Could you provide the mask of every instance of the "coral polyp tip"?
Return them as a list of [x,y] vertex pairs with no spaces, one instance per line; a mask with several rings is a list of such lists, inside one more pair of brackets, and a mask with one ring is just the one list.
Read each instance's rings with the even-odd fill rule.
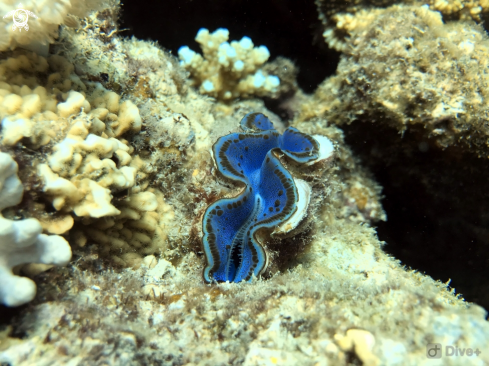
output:
[[[298,177],[297,169],[289,170],[289,165],[310,165],[330,159],[333,155],[333,146],[330,140],[323,136],[312,137],[289,126],[281,136],[275,129],[271,121],[262,113],[250,113],[243,118],[240,125],[244,133],[233,133],[219,138],[213,146],[212,154],[217,170],[222,177],[242,187],[241,193],[234,197],[221,199],[208,206],[203,218],[203,244],[207,262],[203,275],[206,282],[238,282],[251,280],[254,276],[258,277],[267,268],[268,257],[265,245],[268,237],[283,236],[293,231],[297,233],[300,225],[306,220],[312,190],[308,183]],[[327,164],[319,164],[317,169],[324,169]]]

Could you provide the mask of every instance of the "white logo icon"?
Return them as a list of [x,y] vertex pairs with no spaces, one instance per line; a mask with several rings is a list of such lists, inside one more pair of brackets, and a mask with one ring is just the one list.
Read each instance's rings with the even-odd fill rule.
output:
[[29,15],[35,18],[38,18],[35,14],[28,10],[26,10],[22,8],[22,4],[19,4],[18,9],[10,11],[10,12],[6,14],[6,15],[2,17],[5,18],[12,16],[13,21],[12,30],[14,31],[18,28],[21,33],[23,27],[27,32],[29,29],[29,27],[27,23],[28,21]]

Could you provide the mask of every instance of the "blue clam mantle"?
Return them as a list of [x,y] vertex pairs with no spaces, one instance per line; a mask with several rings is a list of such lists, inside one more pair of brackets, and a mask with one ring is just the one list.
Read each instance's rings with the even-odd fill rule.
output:
[[236,197],[220,199],[208,207],[203,218],[203,244],[207,262],[203,275],[206,282],[219,281],[239,282],[251,280],[253,275],[259,276],[267,266],[267,255],[262,243],[266,234],[281,234],[295,228],[305,215],[309,201],[310,189],[307,183],[292,176],[279,158],[284,155],[295,164],[311,165],[331,157],[333,152],[333,146],[329,140],[323,136],[313,137],[302,133],[292,127],[287,128],[282,136],[277,132],[268,118],[261,113],[252,113],[245,116],[240,123],[244,133],[233,133],[219,138],[213,147],[213,156],[219,173],[225,178],[245,188]]

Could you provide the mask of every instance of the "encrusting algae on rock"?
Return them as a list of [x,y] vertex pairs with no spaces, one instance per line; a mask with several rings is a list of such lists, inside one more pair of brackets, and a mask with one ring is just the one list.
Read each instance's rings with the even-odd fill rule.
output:
[[[344,142],[343,131],[309,106],[288,127],[258,99],[225,99],[226,103],[198,93],[177,59],[150,42],[122,38],[117,32],[118,4],[80,20],[81,28],[61,28],[58,43],[47,58],[19,48],[10,52],[0,63],[1,152],[18,163],[18,176],[25,192],[22,201],[1,211],[8,220],[38,219],[45,232],[64,236],[72,248],[74,259],[67,267],[55,267],[36,276],[38,296],[0,333],[0,361],[14,365],[63,364],[78,365],[104,363],[115,365],[146,364],[231,365],[346,365],[350,363],[416,365],[426,361],[426,341],[482,349],[489,341],[489,328],[482,308],[469,304],[443,284],[405,267],[384,252],[372,224],[386,218],[380,202],[381,189]],[[227,197],[235,197],[242,188],[220,185],[212,163],[211,146],[223,136],[238,133],[237,121],[250,113],[267,115],[279,134],[296,129],[309,136],[320,135],[334,147],[334,156],[322,172],[300,170],[304,180],[314,179],[306,230],[280,240],[268,240],[269,265],[260,278],[250,282],[205,284],[201,277],[206,261],[202,245],[202,221],[207,207]],[[3,103],[6,97],[18,101],[14,109]],[[477,361],[489,362],[488,355],[482,354]],[[0,253],[0,263],[9,259]],[[291,172],[300,167],[290,163]]]
[[323,24],[325,29],[323,36],[327,44],[332,48],[342,52],[348,51],[351,47],[349,44],[352,38],[367,26],[371,24],[378,15],[382,14],[385,9],[395,5],[413,6],[418,9],[424,8],[428,10],[435,11],[447,21],[458,19],[469,22],[473,20],[479,22],[484,21],[489,12],[489,1],[485,0],[402,0],[398,1],[392,0],[355,0],[351,1],[337,0],[315,0],[319,13],[319,17]]
[[489,112],[487,87],[488,77],[486,72],[489,49],[489,40],[483,28],[471,22],[454,22],[444,23],[440,14],[425,7],[403,6],[393,6],[389,8],[372,11],[370,20],[358,26],[347,41],[348,47],[343,54],[335,75],[325,80],[318,88],[311,99],[301,106],[302,114],[299,118],[306,120],[313,116],[319,116],[339,124],[361,121],[382,124],[395,129],[402,133],[411,130],[442,148],[455,146],[480,156],[488,156],[487,142],[489,135],[489,126],[484,121]]

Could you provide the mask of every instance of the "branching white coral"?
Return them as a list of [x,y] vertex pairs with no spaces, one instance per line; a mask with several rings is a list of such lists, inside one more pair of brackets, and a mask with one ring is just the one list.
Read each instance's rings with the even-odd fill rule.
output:
[[[80,17],[85,17],[93,10],[100,10],[103,6],[106,0],[70,0],[25,0],[20,4],[12,1],[2,0],[0,3],[0,51],[15,48],[20,45],[31,48],[39,44],[46,45],[54,41],[58,35],[58,26],[62,24],[70,26],[74,26],[78,23],[73,16]],[[14,21],[12,12],[18,9],[23,9],[35,15],[26,19],[28,24],[28,30],[24,30],[14,29],[13,24]],[[16,13],[17,17],[25,17],[25,12]]]
[[271,57],[266,46],[254,47],[253,43],[249,37],[244,37],[239,41],[227,42],[229,35],[229,30],[221,28],[212,33],[203,27],[197,34],[195,40],[201,45],[203,56],[191,50],[186,46],[182,46],[178,52],[182,65],[190,72],[194,82],[200,92],[221,99],[228,100],[240,97],[272,95],[278,91],[280,80],[277,76],[269,75],[259,68]]
[[17,265],[27,263],[38,263],[60,265],[66,265],[71,258],[71,249],[66,240],[60,236],[54,235],[49,236],[41,234],[42,230],[41,224],[33,218],[16,221],[3,218],[1,211],[8,207],[16,205],[22,200],[23,192],[23,187],[17,175],[18,167],[14,160],[7,153],[0,153],[0,302],[8,306],[18,306],[30,301],[34,298],[36,291],[36,286],[34,282],[27,278],[17,276],[12,273],[12,268]]

